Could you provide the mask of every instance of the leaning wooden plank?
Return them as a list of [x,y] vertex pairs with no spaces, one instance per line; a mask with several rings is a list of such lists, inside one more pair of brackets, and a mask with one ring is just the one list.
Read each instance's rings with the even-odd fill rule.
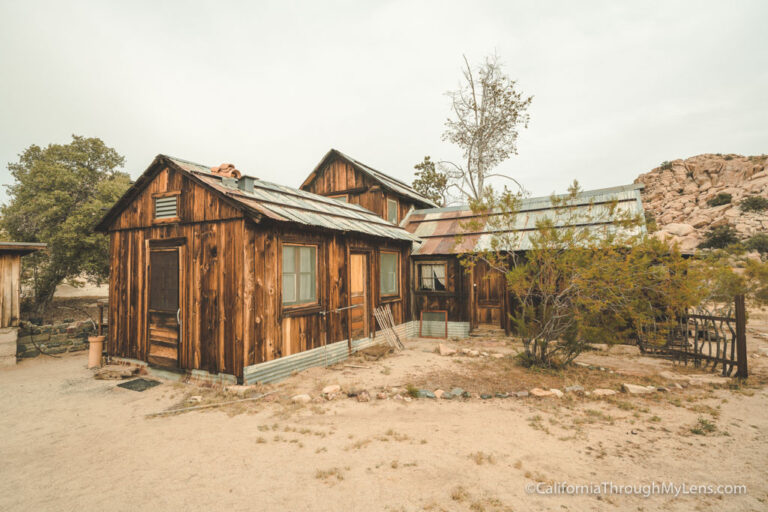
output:
[[390,325],[390,327],[395,338],[397,343],[397,345],[400,349],[404,349],[405,347],[396,331],[395,326],[393,315],[391,309],[389,305],[387,305],[386,310],[387,315]]
[[380,308],[374,308],[374,315],[388,344],[393,348],[397,347],[394,345],[390,335],[386,321],[385,321]]

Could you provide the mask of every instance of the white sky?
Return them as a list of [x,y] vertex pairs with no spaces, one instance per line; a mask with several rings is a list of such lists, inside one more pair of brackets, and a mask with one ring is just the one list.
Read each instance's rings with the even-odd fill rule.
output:
[[127,157],[127,169],[135,179],[159,152],[210,165],[232,162],[243,172],[297,187],[331,146],[410,183],[414,165],[427,154],[438,160],[459,158],[458,150],[440,140],[449,105],[445,92],[458,86],[463,52],[475,63],[495,49],[525,93],[534,95],[530,127],[519,138],[519,154],[501,167],[537,196],[562,191],[576,177],[586,189],[625,184],[663,161],[707,152],[768,154],[768,1],[690,2],[447,2],[153,2],[48,2],[0,0],[0,184],[11,182],[5,165],[31,144],[67,143],[71,134],[99,137]]

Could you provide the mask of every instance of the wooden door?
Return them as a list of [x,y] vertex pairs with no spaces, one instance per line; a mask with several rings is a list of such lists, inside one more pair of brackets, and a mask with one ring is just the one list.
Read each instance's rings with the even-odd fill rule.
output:
[[504,274],[490,267],[487,263],[481,261],[474,267],[473,274],[475,297],[475,310],[473,314],[475,318],[474,326],[478,326],[489,325],[495,327],[504,327],[503,320],[503,302],[505,287],[505,278]]
[[181,317],[180,304],[180,247],[150,248],[148,318],[148,335],[149,347],[147,360],[150,364],[167,368],[179,368],[180,321]]
[[354,340],[362,338],[368,335],[368,320],[369,316],[367,295],[368,281],[368,258],[366,254],[360,254],[352,253],[350,256],[350,306],[354,306],[349,311],[351,330],[351,339]]

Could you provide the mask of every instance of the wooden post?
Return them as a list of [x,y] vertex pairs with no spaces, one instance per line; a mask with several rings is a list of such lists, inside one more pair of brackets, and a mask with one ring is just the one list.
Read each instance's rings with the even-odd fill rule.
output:
[[99,315],[98,334],[99,336],[103,335],[103,319],[104,305],[99,303],[98,307],[99,311]]
[[745,299],[744,295],[737,295],[734,300],[735,304],[736,327],[737,361],[738,367],[736,377],[746,379],[748,376],[748,363],[746,341],[746,320]]

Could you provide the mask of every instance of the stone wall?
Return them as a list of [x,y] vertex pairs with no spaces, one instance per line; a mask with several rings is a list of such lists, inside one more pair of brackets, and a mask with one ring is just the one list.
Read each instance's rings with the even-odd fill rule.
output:
[[21,358],[35,357],[41,354],[35,344],[46,353],[57,354],[84,350],[88,350],[88,337],[95,334],[96,330],[94,325],[88,321],[41,326],[26,324],[19,328],[16,343],[16,357]]
[[7,327],[5,328],[0,328],[0,367],[16,365],[17,339],[17,327]]

